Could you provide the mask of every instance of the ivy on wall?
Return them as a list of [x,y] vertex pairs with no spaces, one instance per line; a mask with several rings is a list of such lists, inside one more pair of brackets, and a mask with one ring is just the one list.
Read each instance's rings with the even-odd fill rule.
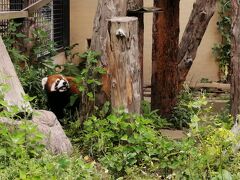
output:
[[231,55],[231,17],[230,19],[231,11],[231,4],[230,0],[219,0],[219,19],[217,23],[218,29],[221,35],[221,39],[222,38],[220,43],[214,45],[213,50],[213,52],[219,62],[220,72],[220,80],[223,82],[229,82],[230,78],[229,79],[229,75]]

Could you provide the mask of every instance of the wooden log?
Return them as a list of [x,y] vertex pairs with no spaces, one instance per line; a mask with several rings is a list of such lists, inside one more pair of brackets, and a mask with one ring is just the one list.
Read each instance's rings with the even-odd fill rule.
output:
[[107,41],[106,48],[106,56],[108,60],[109,64],[109,69],[111,85],[111,104],[113,109],[117,109],[122,108],[127,112],[140,113],[140,106],[142,97],[141,80],[141,67],[139,58],[138,33],[138,19],[135,17],[115,17],[108,21]]
[[116,16],[126,16],[127,12],[127,1],[123,0],[99,0],[98,3],[97,9],[94,20],[93,33],[91,41],[91,50],[93,50],[101,53],[101,61],[103,65],[107,66],[108,62],[108,60],[105,56],[106,41],[107,23],[107,19],[109,19]]
[[29,102],[24,101],[23,97],[25,94],[22,86],[19,80],[13,64],[12,63],[9,55],[2,39],[0,35],[0,65],[1,63],[0,70],[0,84],[7,84],[10,86],[10,90],[5,94],[4,100],[8,102],[10,106],[11,105],[15,105],[25,112],[26,110],[31,111],[33,111]]
[[28,12],[26,11],[3,11],[5,12],[0,12],[0,20],[6,20],[11,19],[24,18],[28,17]]
[[[143,9],[143,0],[129,0],[128,3],[128,16],[134,16],[138,18],[138,38],[139,44],[138,42],[139,48],[139,56],[141,68],[141,76],[142,82],[141,81],[142,86],[144,84],[143,79],[144,79],[143,76],[143,58],[144,36],[144,14],[139,12],[140,11],[132,11],[130,10]],[[143,86],[142,88],[142,93],[143,91]],[[143,95],[142,96],[143,98]]]
[[90,49],[101,53],[101,63],[104,67],[107,73],[102,76],[102,92],[104,93],[107,100],[110,100],[110,93],[111,89],[110,84],[110,80],[108,66],[108,60],[106,57],[106,42],[107,28],[108,30],[107,23],[107,19],[118,16],[126,16],[127,14],[127,6],[128,2],[125,0],[98,0],[97,10],[95,16],[93,26],[93,34],[92,36]]
[[35,13],[34,12],[38,10],[52,1],[53,0],[38,0],[38,1],[30,5],[22,10],[20,11],[28,11],[29,15],[30,16],[31,16]]

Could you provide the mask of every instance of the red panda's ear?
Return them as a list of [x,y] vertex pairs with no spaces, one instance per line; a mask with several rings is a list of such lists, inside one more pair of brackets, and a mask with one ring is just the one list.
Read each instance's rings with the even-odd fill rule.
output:
[[44,91],[45,87],[45,86],[48,80],[48,77],[44,77],[41,82],[42,82],[42,87]]
[[75,79],[76,78],[69,76],[64,77],[68,80],[66,81],[73,82]]

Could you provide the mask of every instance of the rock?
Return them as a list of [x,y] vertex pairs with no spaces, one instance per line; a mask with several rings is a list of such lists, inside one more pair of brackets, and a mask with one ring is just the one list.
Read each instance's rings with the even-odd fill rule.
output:
[[47,136],[46,137],[44,140],[44,144],[46,144],[47,149],[49,149],[52,153],[57,154],[65,153],[70,154],[71,154],[73,149],[70,141],[63,130],[62,127],[54,114],[50,111],[40,110],[36,110],[35,112],[34,110],[33,118],[32,120],[34,124],[36,124],[40,132]]
[[[63,130],[59,122],[53,112],[42,110],[34,110],[33,115],[32,122],[37,125],[38,130],[45,135],[43,142],[47,149],[51,151],[54,154],[64,154],[64,153],[69,155],[72,153],[73,149],[72,145],[70,141]],[[0,123],[2,123],[16,126],[23,122],[19,121],[15,121],[5,118],[0,117]]]

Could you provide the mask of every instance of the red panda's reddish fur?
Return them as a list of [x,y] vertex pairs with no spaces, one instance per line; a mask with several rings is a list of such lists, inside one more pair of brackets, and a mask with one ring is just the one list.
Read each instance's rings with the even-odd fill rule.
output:
[[[42,85],[46,92],[48,100],[48,105],[51,111],[53,111],[57,117],[59,119],[63,118],[64,114],[64,109],[70,101],[70,97],[75,94],[78,94],[80,99],[80,91],[78,90],[78,86],[76,82],[74,77],[67,76],[67,77],[60,74],[53,74],[55,75],[50,75],[47,77],[42,79]],[[62,91],[56,90],[54,88],[54,91],[51,89],[54,84],[57,80],[61,80],[66,81],[67,84],[66,85],[67,88]],[[78,100],[75,104],[73,108],[74,109],[78,106],[80,101]]]

